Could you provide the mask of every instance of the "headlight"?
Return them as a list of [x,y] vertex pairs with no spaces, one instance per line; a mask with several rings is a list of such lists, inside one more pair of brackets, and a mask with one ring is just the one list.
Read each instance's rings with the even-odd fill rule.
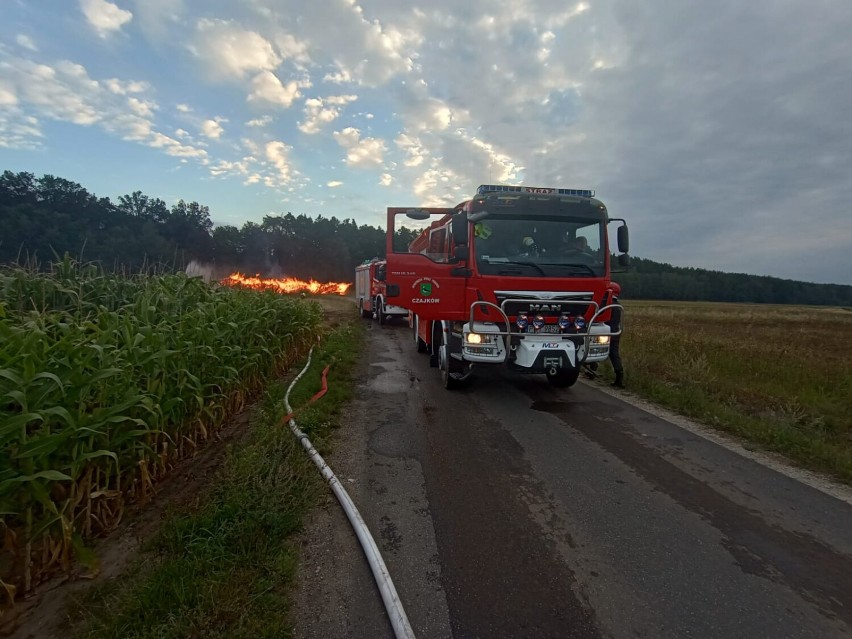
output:
[[466,341],[471,344],[480,344],[483,342],[482,335],[475,333],[468,333],[466,336]]
[[593,343],[600,344],[608,344],[610,340],[610,336],[606,335],[598,335],[600,336],[595,336],[593,339]]
[[516,324],[518,328],[522,330],[526,328],[529,322],[528,315],[525,313],[518,313],[516,320]]

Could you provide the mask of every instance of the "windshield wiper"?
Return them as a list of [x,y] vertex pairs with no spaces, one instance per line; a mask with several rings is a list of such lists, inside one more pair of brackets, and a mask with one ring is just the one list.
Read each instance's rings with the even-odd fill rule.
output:
[[546,263],[545,266],[562,267],[566,267],[570,268],[581,269],[587,272],[592,275],[597,275],[596,271],[590,266],[586,264],[576,263]]
[[[532,267],[539,271],[542,276],[546,276],[546,274],[539,264],[529,261],[518,261],[510,260],[506,262],[501,262],[501,264],[519,265]],[[500,275],[501,274],[508,274],[501,271]]]

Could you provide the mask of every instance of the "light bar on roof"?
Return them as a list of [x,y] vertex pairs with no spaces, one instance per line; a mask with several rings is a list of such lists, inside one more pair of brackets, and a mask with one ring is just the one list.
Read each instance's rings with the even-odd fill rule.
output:
[[565,195],[592,198],[595,191],[587,189],[574,189],[539,187],[500,185],[481,185],[477,188],[476,195],[482,195],[492,192],[501,192],[526,194]]

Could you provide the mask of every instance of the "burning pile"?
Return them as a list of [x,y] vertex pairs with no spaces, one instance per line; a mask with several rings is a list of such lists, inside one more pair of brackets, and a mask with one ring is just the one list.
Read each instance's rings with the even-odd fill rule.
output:
[[282,293],[291,293],[308,292],[314,294],[332,294],[345,295],[351,285],[347,283],[338,283],[334,282],[322,283],[312,280],[306,281],[293,278],[268,279],[257,276],[247,277],[239,273],[233,273],[222,281],[222,284],[230,286],[242,286],[257,289],[270,289]]

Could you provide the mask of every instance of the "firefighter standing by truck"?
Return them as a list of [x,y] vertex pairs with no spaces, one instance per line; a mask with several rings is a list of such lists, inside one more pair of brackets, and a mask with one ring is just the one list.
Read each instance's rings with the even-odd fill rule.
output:
[[[613,367],[615,374],[615,379],[611,386],[619,388],[624,388],[624,373],[623,366],[620,354],[620,345],[621,333],[611,338],[609,353],[609,359]],[[620,307],[616,307],[612,310],[610,322],[610,327],[613,332],[623,331],[622,318],[622,312]],[[620,285],[612,281],[612,304],[619,304]]]
[[[611,386],[618,388],[624,388],[624,372],[622,360],[620,354],[620,343],[621,333],[611,338],[608,358],[613,368],[615,375],[615,379]],[[610,321],[608,323],[613,333],[623,330],[622,319],[622,312],[620,307],[616,307],[612,309]],[[619,297],[621,289],[619,284],[611,281],[612,297],[611,304],[619,304]],[[597,378],[598,363],[594,362],[586,365],[586,377],[593,379]]]

